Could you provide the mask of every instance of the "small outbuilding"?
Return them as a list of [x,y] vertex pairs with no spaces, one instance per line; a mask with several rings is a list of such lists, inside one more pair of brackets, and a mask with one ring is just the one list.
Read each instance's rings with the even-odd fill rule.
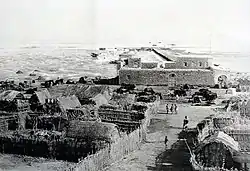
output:
[[69,109],[82,107],[81,106],[81,104],[78,99],[75,95],[71,95],[73,96],[61,97],[57,98],[57,101],[60,108],[62,112],[66,112],[68,108]]
[[86,104],[86,102],[93,101],[95,105],[96,106],[98,107],[103,104],[107,104],[111,97],[111,91],[108,86],[98,85],[70,85],[64,88],[66,89],[62,95],[64,96],[68,96],[75,95],[79,100],[82,105]]
[[81,110],[81,104],[77,97],[74,95],[70,96],[64,97],[66,96],[64,96],[57,98],[57,103],[61,113],[62,113],[70,120],[78,118],[80,114],[84,115],[81,113],[85,113]]
[[13,101],[17,99],[24,99],[24,97],[22,93],[18,91],[12,90],[9,90],[5,91],[1,93],[0,94],[0,101]]
[[35,91],[35,93],[31,96],[30,100],[31,110],[34,111],[42,112],[45,111],[45,107],[46,99],[50,99],[52,98],[48,90],[46,89],[44,89],[40,91]]
[[101,122],[93,121],[84,121],[74,120],[70,122],[66,135],[69,137],[83,139],[94,141],[95,140],[102,140],[110,142],[115,142],[119,137],[120,139],[120,133],[118,130],[117,125],[110,123]]
[[18,111],[19,107],[22,107],[22,103],[23,104],[25,103],[26,108],[27,107],[27,103],[25,101],[24,95],[21,92],[13,90],[8,90],[6,91],[5,91],[1,93],[0,94],[0,110],[10,112]]
[[234,152],[239,152],[240,150],[239,143],[236,141],[231,137],[223,132],[220,131],[212,135],[204,140],[195,150],[196,162],[200,163],[206,167],[215,167],[224,168],[228,169],[235,168],[239,169],[241,167],[240,163],[234,161],[233,156]]

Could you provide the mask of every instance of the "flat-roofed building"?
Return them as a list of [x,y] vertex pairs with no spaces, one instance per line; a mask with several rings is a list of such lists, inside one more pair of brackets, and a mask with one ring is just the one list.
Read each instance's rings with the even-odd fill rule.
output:
[[217,84],[221,87],[227,86],[228,79],[228,75],[227,71],[221,69],[217,69],[212,63],[212,59],[210,56],[203,54],[183,53],[173,54],[173,52],[169,52],[168,50],[150,49],[144,51],[140,51],[131,57],[127,58],[127,64],[123,65],[119,70],[119,79],[120,83],[142,85],[162,85],[173,86],[186,84],[193,85],[209,86],[213,86]]

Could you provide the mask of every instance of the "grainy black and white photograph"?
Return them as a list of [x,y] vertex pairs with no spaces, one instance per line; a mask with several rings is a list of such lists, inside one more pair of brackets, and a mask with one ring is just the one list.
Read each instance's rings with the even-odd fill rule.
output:
[[250,166],[250,0],[244,0],[0,0],[0,171],[250,171]]

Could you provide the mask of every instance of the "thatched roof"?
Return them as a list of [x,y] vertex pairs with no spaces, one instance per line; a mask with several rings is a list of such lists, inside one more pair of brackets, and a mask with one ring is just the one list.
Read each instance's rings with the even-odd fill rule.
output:
[[110,102],[112,104],[121,104],[119,105],[131,104],[135,103],[135,94],[130,94],[126,93],[128,94],[113,94],[113,95]]
[[22,93],[14,90],[8,90],[6,91],[5,91],[1,93],[0,94],[0,100],[3,101],[12,101],[17,98],[21,99],[19,98],[23,99],[24,97]]
[[224,127],[223,131],[229,135],[235,140],[238,142],[239,142],[240,147],[242,151],[246,151],[250,152],[250,136],[249,121],[248,119],[248,123],[245,124],[241,122],[242,123],[233,124],[226,127]]
[[74,94],[73,96],[61,97],[57,98],[58,103],[61,109],[61,110],[65,112],[68,109],[80,107],[81,105],[78,99]]
[[35,95],[36,95],[41,105],[42,103],[42,105],[45,104],[45,100],[51,98],[52,98],[48,90],[46,89],[45,89],[41,91],[35,91]]
[[106,91],[108,91],[108,86],[89,86],[87,90],[86,88],[86,91],[82,94],[81,95],[86,98],[92,98],[98,95],[98,94],[102,94]]
[[213,135],[212,135],[204,140],[197,148],[196,151],[197,152],[203,149],[203,147],[207,145],[208,144],[215,142],[219,143],[223,143],[230,151],[240,151],[239,143],[233,139],[233,138],[221,131],[218,131],[218,132]]
[[97,139],[101,140],[114,141],[119,137],[120,137],[117,127],[115,124],[102,122],[92,121],[84,121],[74,120],[70,122],[70,125],[66,133],[68,137],[71,137],[76,138],[76,137],[80,138],[84,138],[96,140]]
[[63,92],[63,96],[66,96],[75,95],[80,99],[82,99],[93,98],[99,94],[103,94],[106,91],[110,91],[108,86],[98,85],[70,85],[66,87],[65,86],[65,91]]

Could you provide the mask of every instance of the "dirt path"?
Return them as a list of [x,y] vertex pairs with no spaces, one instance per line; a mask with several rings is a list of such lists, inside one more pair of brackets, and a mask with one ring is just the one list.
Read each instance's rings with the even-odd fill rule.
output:
[[[169,148],[177,139],[177,135],[181,130],[184,116],[188,116],[190,124],[189,123],[190,127],[195,125],[205,117],[213,113],[210,107],[195,107],[188,104],[179,104],[178,114],[169,115],[163,114],[158,114],[153,117],[150,125],[148,129],[147,139],[145,143],[143,143],[140,149],[132,153],[119,162],[112,165],[110,168],[106,169],[108,171],[136,171],[155,170],[159,170],[159,167],[156,167],[156,158],[160,158],[158,157],[165,152],[165,148],[164,141],[165,135],[167,135],[169,140]],[[160,106],[159,113],[165,112],[165,105],[164,103]],[[160,163],[163,165],[170,164],[168,163]],[[166,157],[166,153],[162,156]],[[162,158],[161,161],[165,161]]]

